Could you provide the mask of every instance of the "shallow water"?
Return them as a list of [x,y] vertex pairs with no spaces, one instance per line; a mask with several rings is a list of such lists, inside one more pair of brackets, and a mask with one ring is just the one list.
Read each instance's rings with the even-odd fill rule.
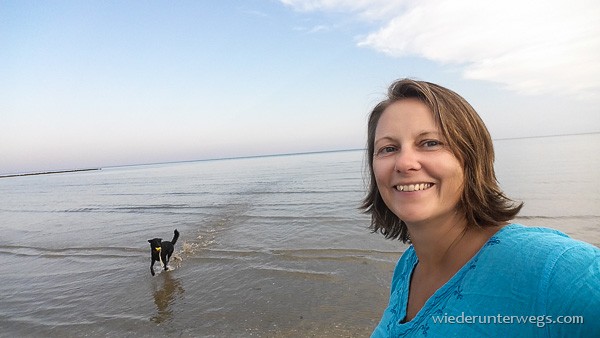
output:
[[517,139],[497,141],[495,145],[497,154],[496,167],[498,179],[505,192],[512,198],[524,202],[524,206],[516,221],[527,225],[552,227],[567,233],[572,237],[600,246],[600,134]]
[[[107,336],[300,337],[368,337],[387,304],[391,272],[405,246],[368,232],[368,219],[357,210],[364,193],[362,152],[358,151],[210,161],[104,169],[100,171],[0,179],[0,253],[3,281],[0,285],[0,336]],[[498,178],[509,196],[526,202],[519,221],[525,224],[554,227],[599,246],[600,242],[600,181],[599,172],[600,136],[593,135],[496,141]],[[169,241],[176,227],[181,233],[171,265],[174,270],[150,275],[149,239],[157,236]]]

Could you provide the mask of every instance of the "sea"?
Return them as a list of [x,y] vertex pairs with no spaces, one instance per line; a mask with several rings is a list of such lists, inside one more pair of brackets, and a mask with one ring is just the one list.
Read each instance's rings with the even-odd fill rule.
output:
[[[0,179],[0,337],[365,337],[370,335],[387,304],[391,277],[396,262],[407,246],[398,241],[388,240],[368,229],[370,219],[359,210],[366,188],[364,150],[343,151],[105,168],[95,171],[4,178]],[[600,134],[496,140],[496,171],[500,184],[509,197],[526,203],[515,223],[556,228],[575,238],[600,246]],[[171,241],[175,228],[181,233],[167,272],[155,266],[156,276],[150,274],[150,248],[148,240],[157,237]]]

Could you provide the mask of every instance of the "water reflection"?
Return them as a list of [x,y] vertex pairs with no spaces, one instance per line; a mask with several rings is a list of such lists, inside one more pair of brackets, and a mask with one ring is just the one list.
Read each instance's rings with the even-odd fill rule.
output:
[[159,274],[154,286],[154,300],[157,310],[157,314],[150,319],[152,321],[158,324],[172,319],[173,315],[173,305],[175,301],[184,291],[184,290],[179,279],[173,277],[171,273],[168,272]]

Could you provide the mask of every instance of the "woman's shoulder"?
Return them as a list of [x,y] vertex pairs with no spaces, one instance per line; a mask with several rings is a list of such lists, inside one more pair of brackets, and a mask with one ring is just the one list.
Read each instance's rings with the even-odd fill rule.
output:
[[556,253],[569,255],[569,252],[586,252],[595,256],[600,249],[588,243],[574,239],[562,232],[552,228],[525,226],[517,223],[513,223],[502,228],[490,239],[486,245],[503,244],[501,247],[508,249],[516,254],[522,255],[527,253],[545,256],[553,252]]
[[600,267],[600,249],[590,244],[571,238],[560,231],[548,228],[523,226],[519,224],[510,224],[501,229],[489,239],[476,258],[477,271],[481,274],[498,276],[503,275],[509,279],[516,275],[520,275],[520,280],[527,281],[533,285],[540,285],[551,284],[553,280],[567,277],[573,271],[584,271],[589,270],[591,266]]
[[519,224],[510,224],[491,237],[486,246],[494,246],[483,255],[490,265],[496,267],[501,263],[508,263],[511,270],[517,273],[521,272],[526,275],[534,276],[542,287],[552,284],[570,283],[572,277],[576,275],[581,278],[586,276],[597,281],[600,276],[600,249],[588,243],[573,239],[560,231],[548,228],[523,226]]
[[517,223],[511,223],[501,228],[495,236],[510,237],[551,237],[568,238],[569,236],[562,232],[558,230],[550,228],[537,226],[527,226]]

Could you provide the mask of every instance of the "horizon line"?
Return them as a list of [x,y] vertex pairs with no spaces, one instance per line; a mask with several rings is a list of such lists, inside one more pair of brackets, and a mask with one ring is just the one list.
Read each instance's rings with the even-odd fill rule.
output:
[[213,161],[219,161],[239,159],[261,158],[270,157],[278,157],[300,155],[316,154],[327,153],[342,152],[359,151],[359,150],[364,152],[365,148],[352,148],[348,149],[329,150],[311,151],[296,152],[282,153],[262,154],[254,155],[244,155],[225,157],[214,157],[202,159],[185,160],[181,160],[149,163],[131,164],[108,166],[103,168],[116,168],[136,166],[155,165],[167,164],[184,163],[198,162]]
[[[103,168],[115,168],[139,166],[168,164],[181,163],[201,162],[206,161],[215,161],[239,159],[259,158],[270,157],[301,155],[328,153],[338,152],[365,151],[367,148],[351,148],[349,149],[325,150],[282,153],[261,154],[253,155],[244,155],[224,157],[216,157],[201,159],[168,161],[147,163],[129,164],[108,166]],[[523,136],[500,138],[493,138],[492,141],[499,141],[520,139],[539,138],[559,137],[566,136],[575,136],[596,134],[600,134],[599,130],[594,132],[588,132],[564,134],[543,135],[537,136]]]
[[[281,153],[262,154],[252,155],[246,155],[223,157],[214,157],[202,159],[182,160],[177,160],[160,162],[140,163],[131,164],[113,165],[102,167],[96,167],[69,169],[43,170],[32,172],[9,173],[5,174],[0,173],[0,178],[4,178],[52,174],[75,172],[85,171],[100,170],[104,168],[117,168],[141,166],[146,166],[166,164],[185,163],[212,161],[220,161],[224,160],[243,159],[286,156],[302,155],[339,152],[362,151],[366,150],[366,148],[351,148],[349,149],[326,150],[312,151],[308,151]],[[541,135],[535,136],[523,136],[500,138],[493,138],[492,141],[499,141],[523,139],[559,137],[568,136],[575,136],[600,134],[600,131],[590,131],[592,132],[587,132],[563,134]]]

